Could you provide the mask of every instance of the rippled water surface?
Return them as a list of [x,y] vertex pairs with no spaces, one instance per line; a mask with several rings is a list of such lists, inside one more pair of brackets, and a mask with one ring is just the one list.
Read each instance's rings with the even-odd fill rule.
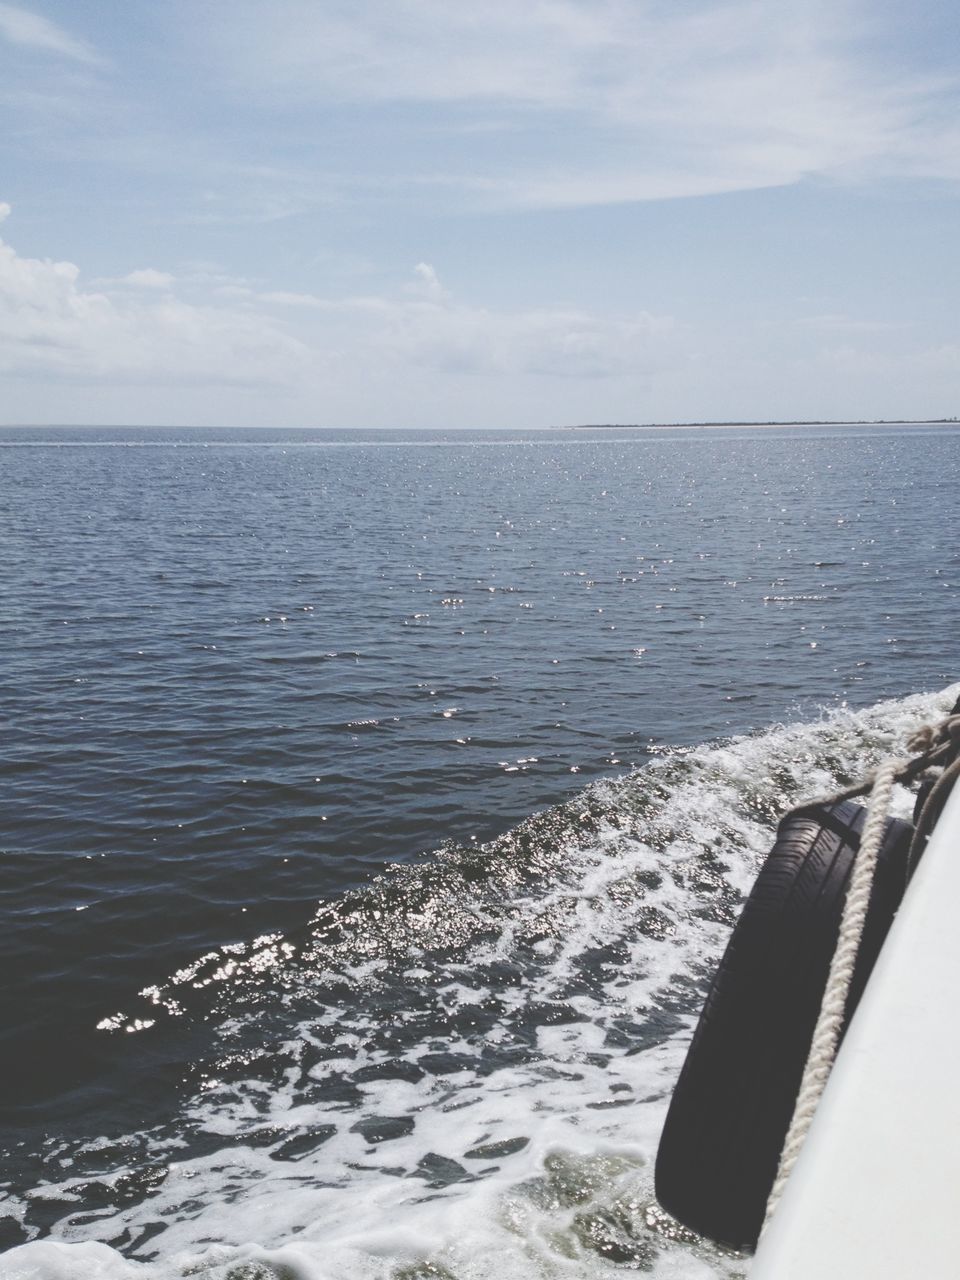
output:
[[318,1276],[471,1280],[495,1248],[508,1274],[602,1274],[623,1264],[678,1278],[742,1273],[742,1264],[670,1235],[653,1206],[648,1161],[705,977],[783,806],[859,772],[905,731],[948,704],[940,691],[960,675],[956,622],[960,553],[944,518],[960,481],[960,430],[906,426],[662,431],[409,434],[120,430],[0,431],[0,613],[5,731],[0,742],[0,958],[6,977],[0,1027],[6,1143],[0,1237],[13,1276],[103,1275]]

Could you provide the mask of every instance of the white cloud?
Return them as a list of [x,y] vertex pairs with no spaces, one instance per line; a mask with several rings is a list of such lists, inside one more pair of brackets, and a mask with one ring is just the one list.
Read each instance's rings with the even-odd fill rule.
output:
[[408,292],[412,293],[432,302],[441,302],[447,300],[449,296],[440,283],[436,271],[432,265],[421,261],[415,266],[414,271],[417,278],[415,282],[408,286]]
[[[259,297],[261,301],[282,306],[293,307],[328,309],[330,305],[328,301],[314,295],[280,290],[276,290],[261,293]],[[231,292],[235,294],[250,297],[258,296],[248,287],[234,286],[226,286],[221,289],[221,293]]]
[[[252,295],[260,305],[290,307],[313,313],[320,328],[312,330],[316,342],[346,352],[361,365],[374,361],[398,367],[415,366],[443,373],[496,377],[519,375],[546,375],[565,379],[633,376],[661,365],[672,344],[673,320],[641,311],[625,316],[599,316],[576,308],[525,308],[511,311],[493,309],[458,300],[443,286],[433,265],[421,262],[414,267],[414,279],[396,296],[359,296],[335,299],[273,291]],[[302,334],[312,332],[307,321]]]
[[[960,376],[960,342],[953,342],[926,349],[919,354],[917,362],[921,370],[935,373],[952,375],[955,380]],[[958,407],[954,402],[954,411]]]
[[812,175],[960,177],[960,133],[955,106],[957,82],[871,61],[865,50],[881,43],[880,16],[854,0],[799,0],[794,6],[753,0],[663,5],[641,0],[490,0],[480,8],[438,0],[370,0],[352,10],[318,6],[310,0],[245,1],[235,6],[232,28],[209,33],[237,86],[267,101],[442,105],[449,109],[441,128],[474,136],[478,127],[500,127],[506,142],[502,151],[440,176],[408,171],[408,178],[464,185],[474,197],[512,206],[541,207],[656,199],[788,184]]
[[858,319],[841,314],[830,313],[799,318],[798,323],[801,327],[828,334],[881,333],[891,333],[901,331],[907,327],[905,323],[874,320]]
[[52,21],[23,8],[5,3],[0,3],[0,35],[12,44],[37,49],[91,65],[101,64],[102,60],[95,50],[86,42],[73,37]]
[[760,344],[735,327],[723,335],[701,332],[644,310],[604,315],[583,307],[487,307],[445,288],[440,273],[426,261],[415,266],[406,285],[366,295],[338,296],[259,289],[241,282],[226,286],[216,264],[195,264],[163,288],[132,288],[118,280],[88,285],[76,264],[21,256],[0,239],[0,374],[4,375],[4,417],[42,421],[291,423],[339,426],[545,425],[550,422],[666,420],[716,418],[948,415],[956,411],[960,350],[954,341],[919,336],[908,345],[866,325],[845,330],[842,315],[826,315],[808,332],[823,343],[800,343],[795,316],[764,329]]
[[151,268],[133,270],[121,279],[121,283],[135,287],[153,289],[169,289],[174,282],[174,277],[170,274]]
[[371,372],[400,386],[418,369],[426,376],[483,377],[491,384],[517,378],[589,380],[643,376],[671,357],[672,321],[643,312],[606,318],[575,308],[492,309],[453,299],[430,264],[418,263],[412,284],[394,294],[335,298],[233,285],[224,300],[224,287],[176,281],[164,273],[145,268],[116,281],[86,287],[76,264],[22,257],[0,239],[0,371],[29,378],[65,378],[109,386],[128,382],[274,386],[286,393],[323,394],[332,378],[355,401],[362,398]]
[[960,373],[960,342],[949,342],[938,345],[898,351],[894,353],[854,347],[847,345],[830,349],[820,353],[821,361],[845,375],[860,375],[883,378],[887,382],[901,382],[908,386],[918,385],[926,379],[947,378],[951,386],[953,411],[956,411]]
[[438,292],[415,301],[402,301],[383,308],[380,319],[382,343],[399,359],[440,371],[484,375],[542,375],[566,379],[629,376],[648,372],[663,361],[672,324],[668,318],[639,313],[626,317],[601,317],[576,309],[525,309],[505,313],[452,301],[433,274],[431,283]]
[[10,374],[56,376],[87,381],[176,381],[241,384],[278,383],[300,371],[309,357],[306,348],[267,316],[185,301],[171,296],[154,297],[97,290],[84,287],[76,264],[22,257],[0,239],[0,369]]

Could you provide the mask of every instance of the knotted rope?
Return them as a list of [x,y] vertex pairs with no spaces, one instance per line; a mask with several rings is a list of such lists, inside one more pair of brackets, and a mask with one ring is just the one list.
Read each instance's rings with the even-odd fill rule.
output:
[[912,780],[932,766],[940,765],[943,769],[922,805],[908,856],[908,875],[912,871],[955,779],[960,775],[960,714],[953,714],[938,724],[924,726],[908,739],[909,750],[921,753],[914,758],[891,757],[883,762],[865,782],[829,799],[829,804],[871,792],[859,849],[855,856],[836,945],[795,1106],[768,1201],[761,1236],[768,1227],[805,1140],[835,1058],[854,969],[867,914],[878,856],[884,839],[893,787],[897,781]]

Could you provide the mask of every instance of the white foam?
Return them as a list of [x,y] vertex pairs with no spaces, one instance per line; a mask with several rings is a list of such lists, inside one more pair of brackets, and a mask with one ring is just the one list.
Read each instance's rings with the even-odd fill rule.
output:
[[[652,1164],[662,1119],[695,1014],[695,991],[725,941],[732,898],[748,890],[779,811],[837,787],[838,776],[860,776],[918,725],[947,711],[960,687],[939,694],[919,695],[658,759],[640,774],[590,788],[582,796],[583,825],[575,822],[542,884],[521,882],[499,916],[474,910],[483,925],[452,961],[422,951],[393,966],[381,957],[345,959],[334,976],[369,995],[349,1008],[323,1007],[294,1027],[275,1052],[290,1065],[279,1085],[255,1077],[210,1084],[184,1109],[183,1127],[208,1137],[208,1154],[178,1159],[177,1137],[156,1138],[152,1156],[167,1161],[167,1177],[143,1202],[100,1217],[69,1210],[54,1229],[55,1241],[33,1242],[0,1257],[2,1280],[169,1280],[189,1273],[224,1280],[479,1280],[569,1276],[606,1278],[624,1265],[641,1266],[660,1280],[742,1275],[743,1263],[694,1240],[670,1238],[653,1206]],[[410,993],[396,1044],[383,1046],[375,996],[387,981]],[[339,1072],[356,1084],[361,1104],[314,1090]],[[256,1015],[239,1011],[222,1029],[225,1045],[248,1030]],[[46,1200],[76,1196],[80,1179],[36,1189]],[[93,1242],[122,1237],[139,1262]],[[301,971],[288,990],[294,1008],[310,981]],[[280,1158],[289,1139],[301,1139],[303,1154]],[[557,1012],[530,1026],[535,1006]]]

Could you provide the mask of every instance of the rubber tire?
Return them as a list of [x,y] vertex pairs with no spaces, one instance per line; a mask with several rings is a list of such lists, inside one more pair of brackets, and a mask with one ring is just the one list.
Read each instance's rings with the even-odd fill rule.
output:
[[[838,933],[844,897],[865,816],[863,806],[848,802],[789,813],[780,824],[776,844],[761,869],[715,975],[669,1109],[656,1160],[656,1195],[662,1206],[679,1221],[699,1234],[742,1252],[755,1249],[792,1112]],[[911,826],[890,819],[881,852],[843,1029],[854,1011],[904,891]]]

